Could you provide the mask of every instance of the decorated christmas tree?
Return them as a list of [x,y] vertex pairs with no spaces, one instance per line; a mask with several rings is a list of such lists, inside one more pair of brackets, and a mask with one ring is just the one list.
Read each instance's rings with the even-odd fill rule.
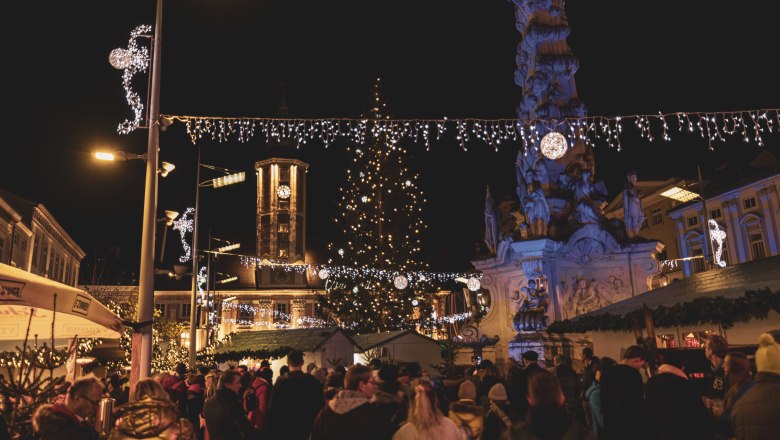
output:
[[[344,184],[340,189],[336,222],[340,227],[344,238],[341,242],[329,244],[330,257],[326,286],[327,294],[321,297],[319,311],[326,318],[361,333],[418,327],[424,318],[430,316],[430,302],[431,282],[419,272],[428,267],[421,259],[422,253],[420,235],[427,228],[421,217],[425,197],[417,183],[418,175],[408,168],[409,157],[406,150],[387,131],[375,130],[364,144],[347,147],[351,161]],[[381,79],[376,79],[367,118],[374,119],[388,118],[381,90]]]

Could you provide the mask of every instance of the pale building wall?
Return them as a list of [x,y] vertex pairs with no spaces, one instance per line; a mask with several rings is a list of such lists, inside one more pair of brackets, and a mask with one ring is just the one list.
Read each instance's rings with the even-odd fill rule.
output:
[[[387,353],[385,358],[393,359],[400,362],[419,362],[421,368],[430,370],[431,365],[437,365],[441,360],[441,349],[438,343],[411,334],[407,334],[403,336],[376,347],[377,348],[386,348]],[[360,353],[356,353],[354,357],[360,363],[368,363],[364,356],[365,352]]]

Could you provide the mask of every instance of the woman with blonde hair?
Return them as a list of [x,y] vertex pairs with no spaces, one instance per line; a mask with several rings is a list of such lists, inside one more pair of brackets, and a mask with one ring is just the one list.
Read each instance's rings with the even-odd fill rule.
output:
[[109,440],[143,439],[194,440],[195,436],[192,424],[186,419],[178,417],[177,409],[160,383],[152,379],[146,379],[138,382],[132,396],[131,402],[120,407],[120,418],[115,429],[110,433]]
[[430,379],[424,378],[419,378],[412,383],[412,393],[407,422],[393,435],[392,440],[464,440],[464,435],[453,422],[440,411],[433,385]]

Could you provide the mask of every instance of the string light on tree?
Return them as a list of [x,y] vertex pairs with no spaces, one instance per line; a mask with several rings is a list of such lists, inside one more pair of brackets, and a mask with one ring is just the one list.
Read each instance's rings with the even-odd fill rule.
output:
[[132,80],[136,73],[145,73],[149,65],[149,50],[145,47],[139,47],[136,40],[140,37],[150,37],[149,34],[153,28],[149,25],[142,25],[135,28],[131,33],[127,49],[118,48],[111,51],[109,55],[109,61],[112,66],[119,70],[123,70],[123,85],[127,102],[135,115],[132,121],[127,119],[118,125],[117,131],[121,134],[127,134],[138,128],[143,117],[143,110],[144,106],[140,96],[132,88]]

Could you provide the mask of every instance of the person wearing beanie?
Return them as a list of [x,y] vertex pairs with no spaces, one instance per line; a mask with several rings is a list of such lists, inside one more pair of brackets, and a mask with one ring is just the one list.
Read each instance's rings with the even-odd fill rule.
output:
[[758,349],[756,351],[755,356],[757,371],[754,385],[735,403],[731,415],[732,423],[737,440],[748,439],[777,439],[780,432],[780,332],[774,331],[770,333],[765,333],[760,336]]
[[526,414],[528,410],[527,392],[528,388],[528,382],[531,376],[544,370],[538,365],[538,352],[531,350],[522,353],[522,359],[523,369],[513,371],[508,382],[508,395],[510,404],[519,417],[523,418]]
[[477,390],[473,381],[466,379],[460,384],[458,395],[459,400],[450,404],[449,417],[465,435],[467,439],[479,439],[483,430],[484,422],[484,417],[482,407],[476,403]]
[[507,391],[503,384],[497,383],[491,387],[488,393],[489,405],[484,424],[484,429],[482,435],[482,440],[496,440],[500,439],[502,434],[511,429],[512,425],[517,422],[519,418],[509,405]]

